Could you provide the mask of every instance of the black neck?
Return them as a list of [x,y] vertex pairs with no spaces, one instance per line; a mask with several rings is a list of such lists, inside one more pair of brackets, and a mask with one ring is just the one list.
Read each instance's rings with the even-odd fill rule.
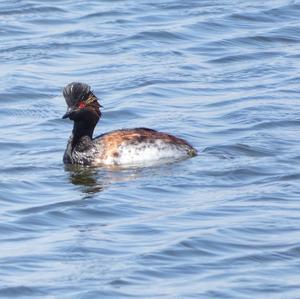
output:
[[74,119],[74,124],[72,133],[73,133],[72,147],[72,151],[78,143],[82,137],[87,136],[92,140],[94,129],[99,119],[99,118],[98,114],[94,111],[90,111],[86,110],[87,111],[83,111],[78,119]]

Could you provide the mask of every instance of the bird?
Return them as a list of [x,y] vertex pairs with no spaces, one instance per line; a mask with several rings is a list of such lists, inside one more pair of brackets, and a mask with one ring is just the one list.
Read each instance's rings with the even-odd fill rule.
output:
[[94,166],[131,166],[153,164],[167,161],[170,162],[196,156],[198,151],[186,141],[170,134],[142,127],[127,129],[118,129],[103,134],[97,137],[93,138],[93,132],[102,114],[100,110],[101,106],[98,98],[87,83],[73,82],[66,85],[63,90],[63,95],[67,105],[67,111],[62,118],[64,119],[68,118],[74,122],[72,133],[68,140],[66,149],[64,153],[63,160],[64,164],[74,164]]

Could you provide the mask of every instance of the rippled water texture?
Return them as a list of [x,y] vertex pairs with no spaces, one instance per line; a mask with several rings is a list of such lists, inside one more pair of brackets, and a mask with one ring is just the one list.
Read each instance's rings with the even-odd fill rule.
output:
[[[300,156],[299,134],[300,116],[299,92],[300,76],[300,4],[296,1],[259,1],[167,0],[71,1],[5,0],[0,2],[0,59],[1,63],[0,98],[1,211],[0,216],[0,298],[248,298],[300,298],[300,206],[299,202]],[[66,108],[61,92],[64,85],[76,80],[89,83],[101,100],[104,116],[97,128],[97,134],[118,128],[133,127],[147,127],[172,133],[186,139],[198,149],[199,155],[193,159],[154,167],[115,170],[96,168],[64,167],[62,157],[72,125],[70,121],[60,119]]]

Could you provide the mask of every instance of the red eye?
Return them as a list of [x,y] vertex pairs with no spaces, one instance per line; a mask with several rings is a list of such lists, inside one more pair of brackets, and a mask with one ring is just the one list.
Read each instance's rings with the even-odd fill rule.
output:
[[85,108],[85,106],[86,106],[84,102],[79,102],[78,108],[81,109]]

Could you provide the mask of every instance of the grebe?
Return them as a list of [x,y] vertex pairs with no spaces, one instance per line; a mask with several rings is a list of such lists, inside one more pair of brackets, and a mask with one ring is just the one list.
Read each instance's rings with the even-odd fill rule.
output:
[[63,161],[67,164],[78,164],[96,166],[106,165],[111,166],[126,166],[153,163],[163,160],[171,161],[195,156],[197,152],[189,143],[182,139],[171,135],[146,128],[120,129],[103,134],[95,138],[92,137],[94,129],[101,116],[100,105],[97,98],[91,89],[86,83],[73,82],[65,86],[63,93],[68,109],[62,119],[68,118],[74,121],[73,131],[68,141],[67,147],[64,154]]

